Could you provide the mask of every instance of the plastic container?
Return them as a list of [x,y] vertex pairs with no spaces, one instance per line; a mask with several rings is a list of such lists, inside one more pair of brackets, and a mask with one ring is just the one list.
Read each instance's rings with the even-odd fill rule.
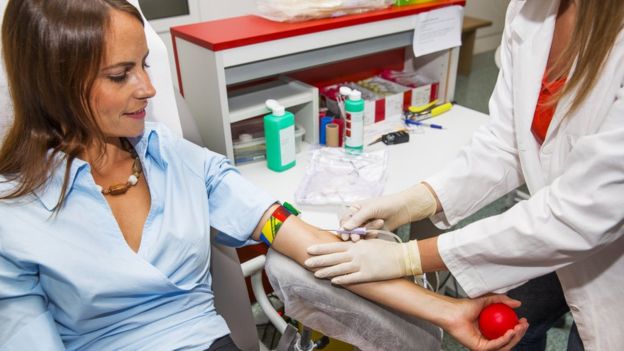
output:
[[364,101],[362,98],[361,92],[357,90],[352,90],[345,102],[346,121],[345,122],[346,126],[345,135],[345,143],[344,143],[346,152],[350,154],[359,154],[363,152],[364,132]]
[[275,100],[266,100],[266,106],[272,112],[263,118],[266,143],[266,149],[267,167],[272,170],[277,172],[281,172],[291,168],[295,165],[296,161],[295,154],[296,154],[295,145],[295,131],[294,115],[290,112],[285,110],[285,107],[281,105]]
[[[237,140],[234,140],[233,144],[234,158],[234,162],[238,165],[256,161],[266,160],[266,141],[262,132],[253,132],[251,133],[247,133],[239,134]],[[299,125],[295,125],[295,151],[296,153],[300,152],[305,134],[305,129]]]

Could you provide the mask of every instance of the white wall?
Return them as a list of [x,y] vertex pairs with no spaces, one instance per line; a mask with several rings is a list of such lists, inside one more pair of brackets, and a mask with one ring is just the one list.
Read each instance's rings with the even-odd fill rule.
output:
[[474,53],[478,53],[493,50],[500,44],[501,36],[503,31],[505,15],[506,10],[509,0],[466,0],[465,15],[478,18],[489,20],[493,22],[491,26],[477,30],[477,39],[475,43]]
[[[198,10],[198,21],[205,21],[226,18],[252,14],[255,10],[255,0],[189,0],[191,9]],[[157,29],[166,46],[169,53],[174,84],[177,88],[178,83],[173,52],[171,35],[169,31],[165,29]]]
[[255,9],[255,0],[200,0],[201,16],[204,20],[210,20],[245,15],[253,13]]

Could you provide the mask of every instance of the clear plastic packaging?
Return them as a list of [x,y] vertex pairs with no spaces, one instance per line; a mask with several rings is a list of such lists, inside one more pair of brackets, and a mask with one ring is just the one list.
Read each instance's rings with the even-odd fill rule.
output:
[[257,9],[259,15],[270,20],[281,22],[295,22],[321,18],[333,17],[337,17],[350,14],[366,12],[371,10],[387,8],[394,3],[394,0],[256,0]]
[[311,158],[306,173],[295,194],[295,199],[298,204],[309,205],[339,205],[354,202],[381,195],[383,191],[387,177],[387,166],[388,160],[387,151],[383,149],[370,152],[365,152],[359,155],[349,155],[339,148],[318,148],[311,151]]
[[373,92],[377,95],[383,97],[400,93],[402,93],[411,89],[405,86],[400,85],[392,81],[376,76],[369,78],[356,82],[357,85],[367,89],[368,90]]
[[425,85],[429,85],[436,82],[423,74],[419,72],[399,71],[384,69],[380,75],[384,79],[392,81],[401,85],[413,88],[420,87]]

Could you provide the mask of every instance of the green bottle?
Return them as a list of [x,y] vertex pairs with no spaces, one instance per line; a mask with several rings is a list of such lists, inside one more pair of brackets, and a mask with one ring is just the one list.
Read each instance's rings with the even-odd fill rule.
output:
[[346,121],[345,140],[345,151],[350,154],[359,154],[363,152],[364,134],[364,109],[365,103],[361,96],[361,92],[357,90],[351,90],[345,102]]
[[264,117],[264,128],[266,144],[266,151],[267,167],[273,171],[280,172],[293,167],[296,163],[295,156],[295,130],[294,115],[290,112],[284,110],[286,109],[275,100],[270,99],[266,101],[266,106],[272,112]]

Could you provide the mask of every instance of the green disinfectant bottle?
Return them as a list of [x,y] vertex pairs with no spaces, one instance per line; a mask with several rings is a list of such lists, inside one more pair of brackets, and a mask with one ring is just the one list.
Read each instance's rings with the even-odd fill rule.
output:
[[295,156],[295,128],[294,115],[290,112],[286,111],[284,107],[275,100],[270,99],[265,102],[266,106],[272,112],[264,117],[264,128],[266,144],[267,167],[272,170],[277,172],[281,172],[293,167],[296,163]]
[[345,136],[345,151],[350,154],[360,154],[363,152],[364,130],[364,101],[361,96],[361,92],[357,90],[352,90],[349,94],[345,102],[346,121]]

